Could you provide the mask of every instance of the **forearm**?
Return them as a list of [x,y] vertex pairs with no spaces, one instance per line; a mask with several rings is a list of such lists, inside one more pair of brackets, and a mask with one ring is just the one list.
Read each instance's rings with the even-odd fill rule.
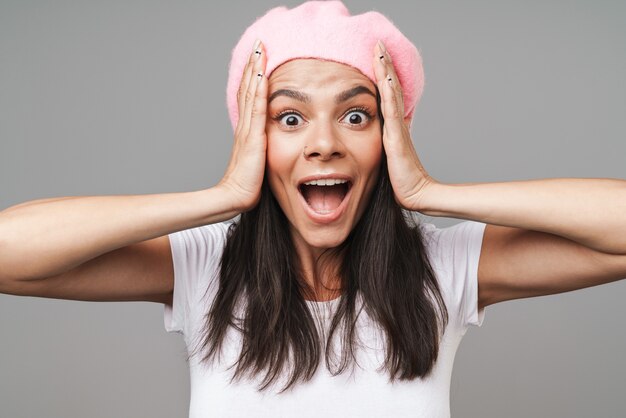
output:
[[615,254],[626,254],[626,180],[606,178],[596,179],[572,178],[556,178],[533,180],[490,183],[477,183],[455,184],[436,183],[421,199],[419,212],[432,216],[451,217],[472,220],[493,224],[534,230],[555,234],[572,240],[598,251]]
[[237,214],[232,208],[224,192],[216,187],[200,191],[160,194],[71,197],[45,199],[16,205],[0,212],[0,278],[38,279],[62,273],[102,254],[127,245],[168,234],[176,231],[230,219]]

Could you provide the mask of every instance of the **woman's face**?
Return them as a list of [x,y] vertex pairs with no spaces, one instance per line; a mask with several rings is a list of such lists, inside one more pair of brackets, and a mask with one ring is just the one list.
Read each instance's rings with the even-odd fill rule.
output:
[[378,177],[382,153],[381,129],[377,111],[375,84],[359,71],[346,65],[315,59],[296,59],[283,64],[273,71],[269,79],[267,129],[268,142],[266,174],[272,191],[290,223],[290,228],[297,246],[318,249],[336,247],[344,241],[363,213]]

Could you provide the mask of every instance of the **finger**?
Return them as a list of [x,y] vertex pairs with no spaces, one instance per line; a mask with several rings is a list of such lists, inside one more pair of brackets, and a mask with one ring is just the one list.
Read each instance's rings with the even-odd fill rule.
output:
[[244,102],[243,98],[249,84],[250,76],[255,59],[258,55],[257,53],[259,40],[256,40],[242,73],[242,77],[240,82],[240,86],[237,93],[237,98],[240,109],[238,110],[242,111]]
[[261,72],[261,68],[265,60],[265,52],[262,42],[257,49],[258,53],[253,64],[249,82],[248,88],[245,94],[245,101],[244,110],[242,114],[242,128],[241,132],[244,136],[248,135],[254,100],[259,79],[258,73]]
[[386,71],[385,66],[383,62],[385,58],[384,54],[381,50],[377,44],[374,49],[374,52],[372,60],[372,65],[374,72],[376,83],[380,92],[382,90],[383,86],[382,82],[384,81],[386,75]]
[[243,115],[245,107],[245,95],[248,89],[250,83],[251,75],[255,61],[256,57],[258,57],[258,47],[259,39],[255,43],[255,44],[244,69],[242,75],[239,88],[237,92],[238,111],[240,116]]
[[267,77],[265,73],[266,65],[265,54],[263,54],[260,59],[260,67],[256,77],[257,77],[257,85],[253,105],[251,111],[250,129],[248,137],[262,137],[265,133],[266,125],[268,81]]
[[384,59],[380,61],[384,62],[385,68],[385,72],[388,79],[391,78],[391,84],[393,89],[393,93],[394,99],[396,103],[397,111],[402,118],[404,115],[404,105],[403,94],[400,82],[394,67],[393,62],[391,56],[385,47],[381,40],[378,46],[380,51],[384,57]]
[[[379,110],[381,114],[383,121],[385,121],[387,116],[386,113],[385,99],[387,95],[384,94],[385,86],[385,67],[381,60],[384,60],[384,55],[380,50],[377,45],[374,49],[374,52],[372,60],[372,65],[373,69],[378,92],[380,99],[378,105],[380,108]],[[382,125],[383,131],[385,135],[387,123],[383,123]]]
[[383,85],[381,96],[381,101],[384,112],[385,124],[385,132],[398,139],[402,137],[403,116],[398,105],[398,100],[394,90],[394,81],[392,75],[387,75],[385,79],[381,81]]
[[382,46],[379,44],[376,49],[377,49],[374,60],[374,70],[381,97],[381,111],[385,120],[385,128],[387,128],[392,121],[400,119],[402,115],[398,106],[396,93],[393,86],[393,76],[388,73],[387,58]]

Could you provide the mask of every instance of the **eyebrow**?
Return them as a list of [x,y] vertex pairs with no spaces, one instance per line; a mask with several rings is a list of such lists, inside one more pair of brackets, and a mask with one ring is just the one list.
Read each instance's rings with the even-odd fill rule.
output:
[[[377,97],[373,92],[366,87],[361,85],[359,85],[335,95],[335,103],[339,104],[348,100],[360,94],[368,94],[375,98]],[[268,99],[268,104],[274,99],[279,96],[286,96],[305,103],[310,103],[312,99],[310,95],[296,90],[286,89],[279,89],[271,94]]]

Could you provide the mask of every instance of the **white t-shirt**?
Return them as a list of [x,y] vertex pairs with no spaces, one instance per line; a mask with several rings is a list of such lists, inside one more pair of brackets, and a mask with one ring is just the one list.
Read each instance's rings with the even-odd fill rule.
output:
[[[313,379],[304,383],[298,382],[294,388],[278,395],[286,380],[279,380],[273,388],[264,392],[257,392],[258,380],[228,384],[233,370],[225,370],[238,357],[240,340],[234,332],[227,334],[222,362],[217,365],[199,364],[198,355],[189,360],[191,396],[189,418],[230,417],[357,417],[434,418],[450,416],[449,394],[452,369],[457,347],[470,325],[482,325],[485,310],[477,310],[477,272],[485,223],[466,220],[448,228],[439,228],[429,223],[420,223],[426,239],[426,247],[448,311],[449,321],[440,344],[439,357],[429,378],[389,383],[387,370],[378,371],[385,354],[382,335],[363,311],[357,326],[362,344],[356,353],[360,366],[333,377],[326,367],[323,356]],[[166,331],[182,333],[188,349],[198,336],[208,310],[207,299],[203,299],[206,289],[209,299],[219,288],[218,275],[219,263],[230,221],[180,231],[169,235],[173,258],[175,277],[173,305],[164,305],[164,322]],[[312,306],[334,309],[339,299],[327,302],[307,302]]]

